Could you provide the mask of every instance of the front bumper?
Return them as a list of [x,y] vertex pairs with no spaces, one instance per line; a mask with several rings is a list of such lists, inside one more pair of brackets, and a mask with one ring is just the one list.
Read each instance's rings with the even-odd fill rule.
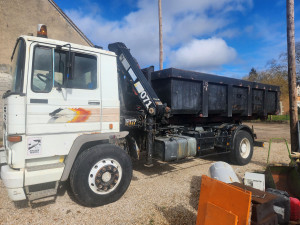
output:
[[23,179],[24,175],[24,171],[22,170],[18,170],[10,168],[8,165],[5,165],[1,167],[1,178],[8,192],[8,194],[11,200],[15,201],[24,200],[26,199],[26,197],[23,186],[24,181]]

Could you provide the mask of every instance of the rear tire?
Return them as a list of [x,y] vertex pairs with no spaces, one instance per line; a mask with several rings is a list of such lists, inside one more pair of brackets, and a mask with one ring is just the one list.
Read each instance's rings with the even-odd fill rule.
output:
[[235,137],[234,147],[231,151],[231,161],[236,164],[240,165],[244,165],[248,164],[251,160],[253,155],[253,139],[251,135],[247,132],[242,130],[240,132],[239,130]]
[[72,168],[70,175],[70,186],[76,200],[82,205],[90,207],[100,206],[114,202],[121,198],[126,191],[131,181],[132,175],[132,167],[131,160],[124,150],[116,146],[108,144],[104,144],[102,145],[98,145],[86,150],[78,156]]

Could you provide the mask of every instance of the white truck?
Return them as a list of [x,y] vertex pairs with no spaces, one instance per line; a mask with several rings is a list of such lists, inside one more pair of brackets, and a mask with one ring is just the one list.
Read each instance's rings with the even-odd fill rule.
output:
[[[56,195],[59,182],[68,181],[77,201],[84,206],[100,206],[117,200],[126,192],[132,177],[132,167],[131,158],[139,159],[142,151],[147,152],[145,165],[151,166],[153,157],[166,161],[178,160],[189,156],[225,153],[238,164],[246,164],[251,160],[255,136],[252,129],[240,123],[241,119],[261,117],[278,112],[279,87],[260,84],[212,75],[203,74],[173,69],[155,72],[150,68],[142,70],[123,43],[116,43],[109,46],[111,51],[48,39],[44,37],[19,36],[12,55],[12,68],[13,84],[11,89],[4,94],[3,119],[4,136],[3,141],[4,149],[1,153],[1,177],[10,198],[14,201],[27,199],[31,201],[42,198]],[[223,100],[223,96],[226,103],[223,111]],[[162,103],[160,99],[167,103],[171,108]],[[189,73],[182,76],[175,73]],[[180,83],[172,87],[175,81]]]

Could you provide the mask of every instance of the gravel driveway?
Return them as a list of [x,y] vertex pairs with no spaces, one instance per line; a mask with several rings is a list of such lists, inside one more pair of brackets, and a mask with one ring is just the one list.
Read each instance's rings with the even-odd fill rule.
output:
[[[205,159],[195,158],[188,159],[177,163],[168,163],[156,162],[153,168],[144,168],[142,162],[134,162],[134,169],[132,182],[124,196],[119,201],[105,206],[94,208],[89,208],[83,207],[74,202],[65,185],[60,190],[56,200],[52,200],[36,203],[30,206],[25,202],[14,203],[9,200],[7,193],[1,180],[0,181],[0,224],[173,224],[195,224],[197,213],[197,209],[201,179],[201,175],[208,173],[208,169],[212,162],[227,159],[219,156]],[[233,167],[240,179],[246,171],[252,171],[263,170],[266,165],[268,145],[267,143],[264,148],[255,148],[252,162],[245,166],[233,166]],[[287,151],[284,143],[272,143],[271,162],[289,162]],[[261,133],[266,134],[270,127],[268,124]],[[280,131],[284,133],[289,132],[288,125]],[[265,126],[260,124],[261,127]]]

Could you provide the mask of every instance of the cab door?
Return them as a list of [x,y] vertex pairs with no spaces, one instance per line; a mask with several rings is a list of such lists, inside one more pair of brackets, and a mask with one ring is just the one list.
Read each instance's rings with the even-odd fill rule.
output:
[[31,73],[28,77],[27,92],[27,110],[26,133],[28,135],[64,134],[92,132],[101,132],[101,102],[100,79],[100,55],[86,52],[78,50],[69,52],[69,49],[64,50],[61,48],[57,48],[50,45],[46,46],[36,45],[31,48],[31,64],[29,65]]

